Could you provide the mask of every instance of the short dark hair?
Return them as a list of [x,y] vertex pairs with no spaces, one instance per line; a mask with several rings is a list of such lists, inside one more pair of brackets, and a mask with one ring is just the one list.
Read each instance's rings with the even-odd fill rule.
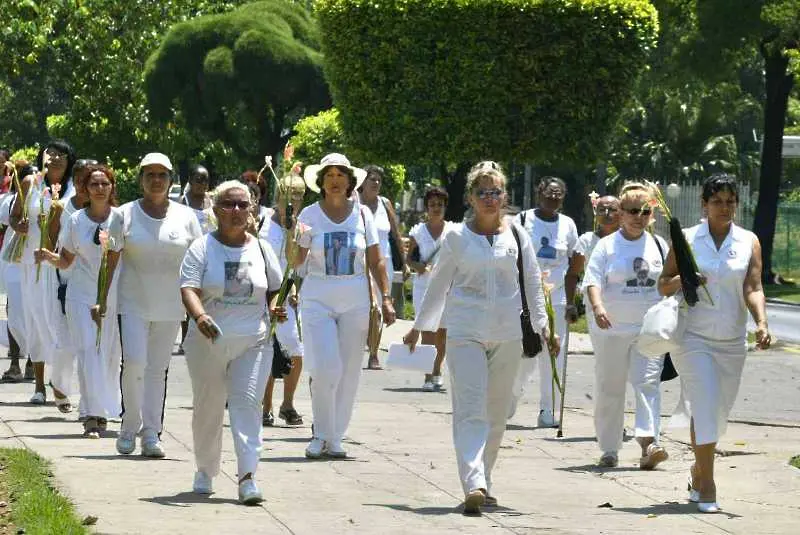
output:
[[[366,182],[366,178],[371,174],[375,174],[379,176],[381,182],[384,182],[386,176],[384,168],[380,166],[372,164],[368,164],[362,168],[366,173],[364,182]],[[363,182],[358,189],[359,193],[363,190],[364,184]]]
[[563,191],[566,196],[567,192],[567,188],[566,184],[564,180],[558,177],[552,176],[546,176],[542,177],[537,186],[537,191],[543,191],[546,187],[552,183],[556,183]]
[[703,183],[702,198],[704,202],[708,202],[713,195],[722,191],[726,191],[732,194],[735,198],[737,203],[739,202],[739,194],[737,180],[735,175],[724,173],[714,173]]
[[6,161],[10,161],[11,157],[11,154],[9,150],[5,149],[0,149],[0,156],[2,156],[4,157]]
[[354,172],[351,168],[343,166],[325,166],[318,171],[316,180],[316,184],[320,191],[320,196],[325,199],[325,191],[323,187],[325,174],[330,167],[335,167],[343,173],[348,175],[349,179],[349,185],[346,194],[347,198],[351,197],[356,187],[357,179]]
[[73,170],[77,157],[74,149],[67,141],[60,139],[55,139],[50,141],[40,149],[37,156],[36,165],[39,170],[43,170],[44,153],[51,148],[55,149],[63,153],[67,156],[67,165],[62,182],[65,189],[72,177]]
[[434,198],[441,198],[445,205],[447,205],[449,201],[449,195],[446,190],[437,186],[435,186],[430,188],[425,192],[424,197],[424,206],[427,208],[429,201]]

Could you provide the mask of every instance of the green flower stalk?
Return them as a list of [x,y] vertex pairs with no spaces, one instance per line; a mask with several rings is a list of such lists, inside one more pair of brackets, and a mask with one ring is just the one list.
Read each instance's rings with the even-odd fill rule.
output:
[[[26,244],[27,236],[14,233],[3,255],[3,260],[10,263],[19,263]],[[27,214],[27,207],[26,196],[22,190],[16,166],[11,162],[6,162],[6,167],[10,172],[14,182],[15,189],[23,208],[23,220]]]
[[[108,283],[109,274],[108,263],[109,242],[110,238],[107,230],[104,229],[99,231],[99,238],[101,250],[101,261],[98,275],[96,304],[99,306],[101,311],[105,309],[107,302],[107,294],[105,290]],[[98,350],[100,349],[102,333],[102,317],[98,317],[96,341],[96,346]]]
[[555,389],[557,388],[559,393],[563,396],[564,392],[560,379],[558,375],[557,362],[558,352],[553,352],[552,348],[556,347],[555,316],[555,311],[553,306],[551,297],[552,285],[545,282],[546,275],[543,272],[542,279],[543,290],[545,301],[545,307],[548,323],[549,338],[546,342],[551,365],[553,390],[552,391],[553,405],[555,408]]

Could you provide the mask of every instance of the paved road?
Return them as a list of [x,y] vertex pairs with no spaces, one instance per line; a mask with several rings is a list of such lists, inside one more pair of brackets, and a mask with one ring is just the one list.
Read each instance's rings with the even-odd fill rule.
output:
[[791,343],[800,344],[800,306],[796,305],[786,305],[769,303],[767,306],[767,315],[771,331],[780,339]]

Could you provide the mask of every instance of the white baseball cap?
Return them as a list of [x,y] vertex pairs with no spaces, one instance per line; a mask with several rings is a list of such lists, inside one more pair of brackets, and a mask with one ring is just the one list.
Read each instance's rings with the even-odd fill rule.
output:
[[151,165],[160,165],[164,167],[169,171],[173,171],[173,167],[169,158],[169,157],[162,153],[153,152],[155,153],[149,153],[144,156],[139,165],[140,169],[146,166]]

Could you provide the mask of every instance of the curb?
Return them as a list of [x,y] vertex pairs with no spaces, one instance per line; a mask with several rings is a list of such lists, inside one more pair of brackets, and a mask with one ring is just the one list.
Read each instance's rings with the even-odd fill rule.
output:
[[797,303],[791,302],[776,298],[766,298],[766,302],[770,304],[775,304],[800,308],[800,303]]

